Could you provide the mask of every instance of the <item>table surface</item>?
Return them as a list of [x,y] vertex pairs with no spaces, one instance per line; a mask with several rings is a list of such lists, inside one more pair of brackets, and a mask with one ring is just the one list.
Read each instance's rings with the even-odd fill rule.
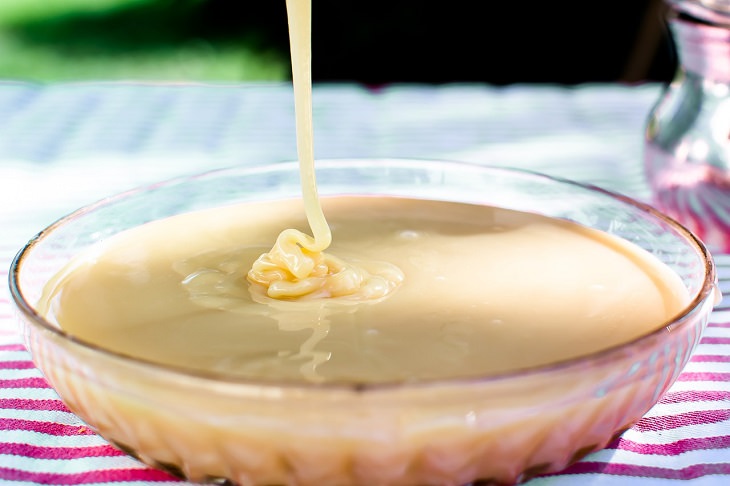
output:
[[[0,82],[0,277],[5,282],[12,257],[31,236],[66,213],[113,193],[164,179],[234,165],[257,165],[296,160],[292,91],[288,84],[202,85],[180,84],[103,83],[40,84]],[[661,92],[658,85],[509,86],[497,87],[475,84],[391,86],[374,91],[352,84],[315,85],[314,96],[315,147],[316,158],[396,157],[441,159],[526,168],[597,185],[643,200],[649,196],[642,169],[642,131],[648,111]],[[695,355],[670,391],[638,424],[603,451],[595,452],[560,475],[533,479],[528,485],[663,485],[676,480],[693,485],[730,484],[730,298],[718,305]],[[85,428],[83,423],[66,409],[32,363],[19,337],[6,284],[0,291],[0,482],[19,484],[181,484],[125,456]],[[721,289],[730,295],[730,255],[715,254]]]

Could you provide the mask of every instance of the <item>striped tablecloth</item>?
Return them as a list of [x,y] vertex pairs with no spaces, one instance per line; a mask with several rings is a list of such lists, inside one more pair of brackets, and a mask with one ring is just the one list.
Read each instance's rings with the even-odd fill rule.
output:
[[[109,194],[170,177],[234,165],[271,163],[295,159],[292,93],[288,85],[158,85],[126,83],[85,83],[46,85],[0,83],[0,277],[6,281],[8,265],[17,250],[35,233],[69,211]],[[395,86],[372,92],[356,85],[316,85],[314,103],[317,158],[364,157],[426,157],[529,168],[598,185],[641,199],[648,197],[641,166],[642,130],[647,111],[659,95],[659,86],[588,85],[575,88],[521,86],[498,88],[479,85]],[[662,485],[681,480],[692,485],[730,484],[730,299],[723,300],[714,315],[694,358],[665,397],[637,424],[605,450],[592,454],[560,475],[533,479],[528,485]],[[12,484],[181,484],[177,480],[142,465],[107,444],[66,409],[33,365],[17,333],[6,284],[0,291],[0,481]],[[730,256],[717,254],[722,290],[730,296]]]

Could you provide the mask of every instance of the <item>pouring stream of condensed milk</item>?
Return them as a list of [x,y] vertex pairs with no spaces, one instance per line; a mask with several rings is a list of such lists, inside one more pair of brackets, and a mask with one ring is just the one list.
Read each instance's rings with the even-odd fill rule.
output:
[[312,231],[312,237],[296,229],[287,229],[280,233],[272,249],[257,260],[248,274],[248,280],[255,285],[264,286],[268,297],[276,299],[297,300],[308,300],[322,298],[342,298],[355,301],[368,301],[383,298],[397,288],[403,280],[403,273],[396,266],[383,262],[346,262],[325,252],[333,239],[319,200],[314,165],[311,66],[311,0],[287,0],[295,106],[297,146],[303,201],[308,222]]

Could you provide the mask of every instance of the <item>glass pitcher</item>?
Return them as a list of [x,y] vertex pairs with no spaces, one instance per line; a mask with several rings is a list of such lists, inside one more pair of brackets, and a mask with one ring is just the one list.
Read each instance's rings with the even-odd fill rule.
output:
[[650,113],[646,126],[644,160],[647,179],[652,189],[654,206],[683,223],[714,251],[730,252],[730,0],[667,0],[670,7],[668,22],[676,45],[679,58],[679,67],[675,78],[666,88]]

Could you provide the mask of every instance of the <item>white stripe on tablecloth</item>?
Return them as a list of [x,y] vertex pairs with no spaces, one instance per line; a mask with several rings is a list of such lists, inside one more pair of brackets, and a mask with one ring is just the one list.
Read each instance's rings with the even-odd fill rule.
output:
[[126,469],[130,468],[139,469],[146,469],[147,467],[136,460],[128,456],[118,456],[98,457],[71,459],[41,459],[11,455],[6,455],[0,454],[0,468],[13,468],[21,471],[25,471],[35,473],[57,473],[62,471],[65,474],[75,474],[97,469],[102,469],[108,471],[112,471],[115,469]]
[[[668,445],[673,443],[682,438],[709,439],[723,435],[723,431],[730,433],[730,417],[729,419],[717,422],[700,424],[692,424],[667,430],[645,431],[639,431],[635,428],[631,428],[623,434],[623,438],[640,444],[653,445]],[[646,464],[652,464],[649,457]],[[728,451],[725,447],[725,453],[727,456]]]
[[705,392],[720,391],[730,393],[730,381],[724,381],[688,382],[677,381],[673,384],[669,391],[676,391],[674,392],[685,391],[707,391]]
[[66,412],[55,410],[28,410],[24,409],[20,410],[7,408],[0,408],[0,425],[4,420],[9,421],[13,419],[20,420],[27,420],[37,422],[43,422],[61,425],[85,425],[77,416],[70,412]]
[[717,309],[713,311],[713,322],[717,322],[724,323],[730,322],[730,310],[717,310],[720,309],[727,309],[729,304],[730,306],[730,296],[723,298],[723,302],[719,305]]
[[28,444],[44,447],[53,447],[57,446],[72,447],[90,447],[105,446],[109,443],[99,436],[95,435],[71,436],[58,437],[32,431],[15,429],[17,430],[2,430],[2,442],[9,444],[13,443]]
[[728,356],[730,353],[730,345],[726,344],[699,344],[695,353],[695,356],[700,355],[706,355],[710,356],[715,355],[719,355]]
[[[690,361],[684,369],[683,372],[688,373],[704,372],[713,373],[727,373],[730,378],[730,363],[726,362],[720,363],[696,362]],[[724,355],[727,356],[727,351],[725,351]]]
[[629,484],[633,486],[726,486],[730,480],[726,475],[709,475],[689,480],[676,480],[660,478],[633,476],[629,478],[624,477],[598,473],[587,473],[585,474],[550,476],[534,479],[525,484],[531,486],[623,486]]
[[[674,403],[667,403],[661,402],[657,404],[645,414],[645,417],[655,417],[676,414],[685,412],[689,409],[696,412],[718,410],[716,409],[721,408],[726,404],[722,401],[712,400],[713,401],[706,400],[708,401],[682,401]],[[728,394],[728,399],[730,399],[730,394]]]
[[43,377],[42,373],[37,368],[33,368],[29,369],[0,369],[0,380],[23,379],[28,378]]
[[718,326],[714,326],[710,324],[725,324],[717,318],[721,317],[717,313],[713,313],[713,314],[709,322],[710,325],[705,329],[702,336],[703,338],[712,337],[730,337],[730,328]]
[[8,400],[13,399],[23,399],[46,400],[59,400],[57,393],[51,388],[4,388],[0,387],[0,399],[4,399]]
[[30,355],[27,351],[8,351],[0,350],[0,362],[17,362],[30,361],[31,358]]

